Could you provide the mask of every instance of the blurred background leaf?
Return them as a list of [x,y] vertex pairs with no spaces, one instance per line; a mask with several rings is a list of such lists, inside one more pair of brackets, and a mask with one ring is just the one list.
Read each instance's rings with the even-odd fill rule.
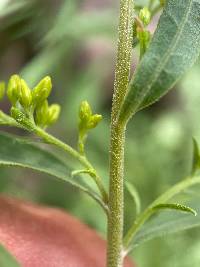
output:
[[0,266],[3,267],[20,267],[20,266],[12,255],[1,245],[0,246]]

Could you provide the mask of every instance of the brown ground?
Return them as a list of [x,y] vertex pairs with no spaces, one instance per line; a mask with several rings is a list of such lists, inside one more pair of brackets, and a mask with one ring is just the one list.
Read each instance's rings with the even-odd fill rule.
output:
[[[1,195],[0,200],[0,243],[6,246],[9,251],[16,257],[23,267],[104,267],[105,265],[106,243],[96,232],[73,217],[63,211],[57,209],[38,206],[9,198]],[[127,258],[124,267],[133,267],[133,265]]]

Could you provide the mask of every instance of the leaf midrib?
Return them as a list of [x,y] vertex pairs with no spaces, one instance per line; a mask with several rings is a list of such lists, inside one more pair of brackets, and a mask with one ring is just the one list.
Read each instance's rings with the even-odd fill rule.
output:
[[[187,8],[184,16],[180,23],[180,27],[177,28],[181,30],[180,31],[178,30],[174,37],[172,41],[173,45],[168,48],[165,53],[163,58],[160,61],[161,63],[157,65],[157,70],[154,71],[152,77],[151,82],[146,86],[147,90],[144,95],[143,101],[149,92],[152,86],[156,81],[160,75],[164,67],[168,62],[172,54],[176,47],[176,46],[180,39],[180,37],[182,33],[188,19],[191,9],[193,0],[191,0],[189,1],[188,10]],[[142,102],[138,104],[140,105]]]

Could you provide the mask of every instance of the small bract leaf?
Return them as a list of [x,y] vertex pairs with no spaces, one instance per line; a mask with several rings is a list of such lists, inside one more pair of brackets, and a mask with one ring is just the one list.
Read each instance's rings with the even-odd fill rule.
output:
[[196,217],[194,216],[190,216],[190,214],[182,212],[181,216],[178,212],[172,212],[168,211],[159,213],[159,214],[146,223],[136,235],[132,247],[133,248],[147,241],[157,237],[162,237],[165,235],[174,233],[200,226],[200,220],[199,213],[200,215],[199,195],[196,199],[196,196],[190,203],[189,201],[189,205],[193,207],[198,211],[198,215]]
[[126,96],[120,112],[120,119],[126,122],[133,114],[156,101],[165,94],[172,88],[180,77],[194,64],[198,57],[200,52],[200,0],[168,0],[164,8],[163,13],[160,18],[157,29],[147,51],[143,57],[130,83],[129,90]]
[[170,209],[179,211],[184,212],[192,213],[195,217],[197,214],[197,212],[193,209],[184,205],[180,204],[168,203],[164,204],[159,204],[153,207],[153,208],[155,211],[165,209]]
[[193,139],[193,154],[192,169],[191,174],[194,175],[197,170],[200,169],[200,153],[198,144],[196,140],[195,139],[194,137]]

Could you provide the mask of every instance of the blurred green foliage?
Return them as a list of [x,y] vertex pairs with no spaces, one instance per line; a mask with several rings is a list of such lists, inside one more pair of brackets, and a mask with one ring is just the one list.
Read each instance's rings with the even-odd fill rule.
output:
[[[94,112],[103,113],[104,121],[90,134],[86,149],[88,156],[94,163],[107,184],[109,139],[109,128],[112,94],[118,11],[116,1],[102,1],[100,5],[98,0],[68,0],[62,1],[16,0],[10,1],[2,0],[0,4],[0,80],[6,80],[12,73],[20,73],[32,86],[45,75],[51,75],[54,85],[54,94],[52,98],[62,106],[61,120],[50,130],[57,136],[75,146],[77,142],[78,128],[78,111],[79,103],[83,100],[88,100],[91,104]],[[192,144],[192,135],[200,142],[200,126],[199,122],[200,104],[200,61],[195,66],[179,83],[176,89],[163,98],[160,102],[138,114],[131,123],[127,131],[126,158],[125,165],[126,179],[135,185],[138,190],[142,200],[142,209],[163,191],[189,173],[191,166]],[[4,193],[40,203],[57,206],[66,209],[105,235],[106,227],[106,222],[104,214],[94,202],[78,191],[51,177],[33,172],[19,169],[0,168],[0,191]],[[200,244],[199,239],[200,235],[198,228],[187,232],[153,240],[139,247],[133,252],[133,256],[139,267],[179,267],[199,266],[200,257],[199,250]],[[125,192],[126,203],[125,212],[125,231],[132,221],[135,215],[135,207],[132,199],[129,194]],[[143,5],[149,1],[138,0],[137,5]],[[8,103],[4,102],[2,109],[8,110]],[[14,129],[3,128],[4,130],[14,133]],[[25,135],[18,130],[18,134]]]

